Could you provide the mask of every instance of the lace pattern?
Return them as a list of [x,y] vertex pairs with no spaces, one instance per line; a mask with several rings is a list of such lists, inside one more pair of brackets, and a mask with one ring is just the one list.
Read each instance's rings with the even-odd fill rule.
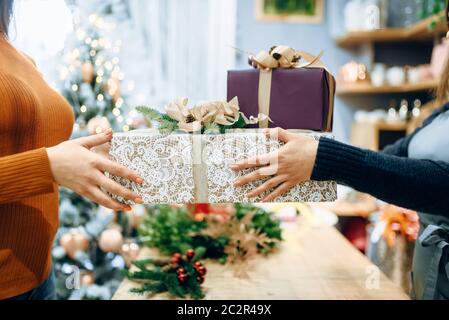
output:
[[[233,181],[237,178],[247,174],[255,169],[250,169],[237,173],[230,169],[229,165],[237,161],[276,151],[282,144],[276,140],[268,138],[262,133],[246,132],[233,133],[222,135],[203,135],[201,144],[194,145],[192,135],[184,134],[175,134],[167,135],[156,133],[135,132],[115,135],[112,142],[110,154],[111,159],[137,172],[145,180],[145,184],[141,186],[121,178],[110,176],[117,182],[141,195],[146,204],[176,203],[180,204],[197,202],[194,175],[205,175],[207,182],[206,191],[207,203],[245,203],[260,202],[267,193],[255,199],[251,199],[246,196],[249,192],[270,178],[255,182],[241,188],[234,188]],[[335,201],[337,197],[335,182],[322,182],[310,181],[295,187],[285,195],[277,199],[276,202],[312,202]],[[203,162],[196,166],[193,160],[194,148],[200,148],[199,152]],[[128,203],[121,198],[111,195],[120,202]],[[314,133],[309,133],[317,139],[322,135]]]
[[[243,187],[237,188],[233,187],[233,181],[238,178],[250,173],[256,169],[250,169],[237,173],[230,169],[229,165],[233,163],[260,155],[277,151],[283,145],[277,140],[266,138],[265,134],[257,133],[236,133],[225,135],[207,137],[205,152],[209,161],[207,168],[207,173],[209,192],[209,202],[214,203],[255,203],[259,202],[272,191],[263,194],[256,198],[248,198],[247,194],[268,180],[270,176],[265,179],[251,183]],[[309,181],[295,187],[286,194],[275,200],[275,202],[283,203],[292,202],[326,202],[335,201],[337,197],[337,191],[336,183],[331,181],[327,182]],[[315,138],[319,140],[320,134],[308,133]]]
[[[136,172],[144,179],[145,183],[141,186],[120,177],[111,176],[111,178],[120,184],[134,191],[141,196],[146,204],[161,204],[168,203],[172,204],[183,203],[194,203],[194,187],[192,157],[192,140],[191,135],[185,134],[168,135],[160,134],[131,133],[115,135],[111,143],[110,158]],[[119,197],[112,195],[114,198],[123,203],[132,204]]]

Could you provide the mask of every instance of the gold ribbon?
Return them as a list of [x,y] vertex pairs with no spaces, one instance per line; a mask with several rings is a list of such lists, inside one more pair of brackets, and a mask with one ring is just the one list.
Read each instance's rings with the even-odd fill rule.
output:
[[[320,60],[323,54],[322,50],[317,57],[304,51],[298,51],[286,46],[278,46],[272,48],[269,52],[261,51],[256,55],[249,55],[249,62],[253,67],[267,71],[280,68],[286,69],[295,68],[303,68],[310,67],[325,68],[324,64]],[[300,61],[304,59],[304,63]]]
[[188,132],[198,132],[205,126],[209,124],[215,124],[227,126],[231,126],[237,122],[242,117],[246,124],[250,125],[265,121],[268,123],[270,120],[268,116],[261,113],[254,117],[255,116],[246,117],[240,110],[238,99],[239,98],[235,97],[230,101],[212,101],[199,104],[191,108],[188,108],[188,98],[182,98],[170,103],[166,107],[166,112],[168,116],[177,121],[179,129]]
[[208,187],[207,172],[207,163],[203,158],[204,142],[203,135],[195,133],[192,136],[192,159],[193,161],[192,166],[194,182],[194,187],[195,203],[208,203],[209,193]]
[[[270,115],[271,88],[272,74],[272,70],[280,68],[286,69],[295,68],[322,68],[326,70],[326,78],[329,88],[329,113],[326,125],[325,131],[330,131],[331,127],[334,102],[335,84],[335,80],[320,60],[323,54],[322,50],[317,57],[304,51],[298,51],[286,46],[278,46],[272,48],[270,52],[262,51],[255,55],[249,55],[249,64],[260,70],[258,101],[259,107],[259,112],[266,115]],[[259,121],[259,128],[268,128],[269,122],[264,120]]]
[[[260,113],[269,115],[270,113],[271,89],[272,79],[272,71],[261,70],[260,72],[258,98],[258,104]],[[259,128],[268,128],[269,124],[268,120],[264,121],[259,121]]]

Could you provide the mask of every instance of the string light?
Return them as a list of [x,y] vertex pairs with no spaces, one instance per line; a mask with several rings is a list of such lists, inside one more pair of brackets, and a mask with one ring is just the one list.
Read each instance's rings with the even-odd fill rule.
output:
[[107,61],[104,65],[107,70],[110,71],[113,69],[113,64],[109,61]]
[[108,42],[108,41],[103,38],[100,38],[98,41],[100,46],[105,47],[107,46]]
[[121,113],[120,109],[116,108],[115,107],[112,111],[113,115],[117,117],[121,115]]
[[103,64],[104,60],[104,58],[102,57],[97,57],[95,61],[95,65],[97,66],[101,66]]
[[124,102],[123,98],[118,98],[115,104],[115,105],[117,108],[121,108],[123,106]]
[[93,24],[95,24],[96,20],[97,22],[98,16],[95,14],[90,14],[88,18],[90,23]]
[[72,51],[71,58],[73,60],[75,60],[79,58],[80,57],[80,53],[79,49],[75,49]]
[[[134,123],[133,118],[121,109],[124,104],[124,100],[120,95],[120,82],[124,80],[125,76],[119,65],[121,61],[119,55],[123,44],[121,40],[117,40],[113,42],[97,34],[93,35],[88,30],[81,28],[81,20],[75,23],[75,35],[83,44],[88,46],[87,52],[90,57],[94,67],[90,69],[93,74],[94,80],[98,85],[91,89],[97,93],[96,98],[98,102],[102,102],[106,100],[104,89],[108,92],[107,96],[109,100],[109,94],[113,99],[113,109],[110,111],[115,118],[117,124],[121,124],[123,131],[127,132],[131,129]],[[65,57],[69,62],[66,66],[62,66],[58,69],[60,80],[67,80],[72,74],[77,77],[83,64],[90,62],[84,55],[85,51],[76,48],[66,54]],[[99,29],[116,28],[116,24],[105,21],[101,16],[92,13],[88,18],[92,30]],[[135,81],[129,81],[126,88],[130,91],[134,91],[136,86]],[[78,83],[72,84],[68,83],[73,92],[81,91]],[[79,107],[80,113],[87,113],[88,107],[84,104]],[[103,54],[105,48],[112,52],[112,56]],[[95,128],[96,133],[102,132],[102,127]],[[82,70],[86,73],[88,70]],[[87,76],[83,73],[83,77]]]

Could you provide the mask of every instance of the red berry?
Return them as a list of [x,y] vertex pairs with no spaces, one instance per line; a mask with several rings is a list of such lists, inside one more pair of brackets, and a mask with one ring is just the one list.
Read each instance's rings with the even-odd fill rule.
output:
[[186,257],[190,260],[194,258],[195,254],[194,250],[193,249],[189,249],[186,253]]
[[172,256],[171,260],[172,264],[177,264],[181,261],[182,257],[182,255],[178,253],[176,253]]
[[183,274],[185,274],[186,273],[184,268],[178,268],[180,269],[176,269],[178,270],[176,271],[178,275]]
[[183,274],[178,274],[178,278],[179,282],[183,284],[183,282],[184,284],[189,276],[189,274],[187,273],[181,273]]
[[201,267],[200,267],[196,269],[198,273],[202,276],[203,276],[207,273],[207,269],[203,266]]
[[182,257],[183,256],[179,253],[175,253],[173,256],[174,259],[179,259],[179,261]]
[[181,284],[184,284],[185,283],[187,278],[182,276],[180,276],[179,275],[178,280]]
[[194,264],[195,268],[197,268],[202,267],[202,263],[200,262],[195,262]]
[[203,282],[204,284],[205,278],[204,277],[198,276],[196,279],[198,283],[202,284]]

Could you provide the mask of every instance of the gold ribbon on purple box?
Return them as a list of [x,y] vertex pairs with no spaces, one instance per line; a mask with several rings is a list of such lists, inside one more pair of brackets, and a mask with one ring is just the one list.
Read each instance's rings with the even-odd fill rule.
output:
[[[247,52],[244,52],[249,55],[248,61],[251,66],[259,70],[258,99],[258,109],[259,113],[269,115],[270,117],[270,113],[272,90],[273,70],[278,69],[291,69],[314,68],[320,68],[326,70],[325,74],[328,87],[328,95],[327,99],[329,106],[326,119],[323,122],[321,129],[323,131],[331,131],[332,127],[332,120],[334,104],[335,84],[335,79],[328,71],[320,59],[324,53],[322,51],[317,57],[304,51],[298,51],[287,46],[273,46],[269,52],[262,51],[255,55]],[[270,123],[266,120],[259,122],[259,128],[267,128]],[[285,126],[281,123],[277,123],[278,126]],[[299,129],[297,128],[287,128],[290,129]],[[304,129],[312,129],[310,128],[301,128]]]

